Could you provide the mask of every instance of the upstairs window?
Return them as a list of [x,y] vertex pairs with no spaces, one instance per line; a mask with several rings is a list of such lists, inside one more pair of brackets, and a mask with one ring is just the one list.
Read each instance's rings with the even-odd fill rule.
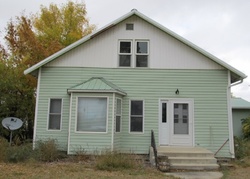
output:
[[130,67],[131,65],[132,49],[132,42],[130,41],[120,41],[119,54],[119,66],[122,67]]
[[49,115],[48,124],[48,129],[51,130],[60,130],[61,126],[62,107],[62,99],[50,99]]
[[136,67],[148,67],[148,41],[136,41]]

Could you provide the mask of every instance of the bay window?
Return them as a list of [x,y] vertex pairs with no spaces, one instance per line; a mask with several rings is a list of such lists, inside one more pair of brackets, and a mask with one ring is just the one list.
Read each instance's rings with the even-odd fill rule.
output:
[[105,97],[80,97],[78,98],[77,117],[77,124],[76,129],[77,131],[86,132],[106,132],[107,130],[107,98]]

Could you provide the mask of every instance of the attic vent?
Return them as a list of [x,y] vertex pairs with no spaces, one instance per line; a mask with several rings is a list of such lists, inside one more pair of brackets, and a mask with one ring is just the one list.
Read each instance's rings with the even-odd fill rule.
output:
[[128,24],[126,24],[126,30],[134,30],[134,24],[130,23]]

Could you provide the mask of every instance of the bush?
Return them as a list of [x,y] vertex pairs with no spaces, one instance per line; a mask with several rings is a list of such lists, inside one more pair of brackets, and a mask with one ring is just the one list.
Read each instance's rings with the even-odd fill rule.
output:
[[250,117],[243,119],[242,120],[242,130],[244,138],[248,138],[249,140],[250,136]]
[[244,158],[247,154],[247,149],[248,151],[247,146],[247,141],[246,139],[242,139],[237,137],[234,137],[234,143],[235,153],[235,157],[236,159],[240,159]]
[[135,168],[139,166],[139,163],[137,163],[134,157],[134,155],[124,154],[123,154],[116,152],[106,152],[105,154],[98,157],[97,158],[96,165],[97,169],[102,170],[106,170],[110,171],[120,169],[131,169]]
[[25,161],[31,158],[33,153],[32,146],[32,144],[22,144],[24,145],[16,146],[12,146],[8,148],[7,153],[7,159],[5,159],[9,162],[15,162],[13,163],[21,162]]
[[6,161],[7,157],[7,153],[9,146],[9,145],[8,141],[4,138],[0,137],[0,162]]
[[38,141],[37,140],[35,152],[36,152],[36,158],[41,161],[50,162],[58,160],[60,157],[61,159],[61,154],[59,150],[58,151],[58,146],[56,142],[56,140],[50,139],[49,140],[43,141],[42,140]]

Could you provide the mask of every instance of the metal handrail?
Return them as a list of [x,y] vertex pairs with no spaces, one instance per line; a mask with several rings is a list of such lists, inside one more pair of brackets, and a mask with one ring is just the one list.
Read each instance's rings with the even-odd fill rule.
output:
[[158,164],[157,151],[155,141],[154,132],[155,131],[151,130],[151,146],[153,149],[155,160],[155,164],[158,169]]

